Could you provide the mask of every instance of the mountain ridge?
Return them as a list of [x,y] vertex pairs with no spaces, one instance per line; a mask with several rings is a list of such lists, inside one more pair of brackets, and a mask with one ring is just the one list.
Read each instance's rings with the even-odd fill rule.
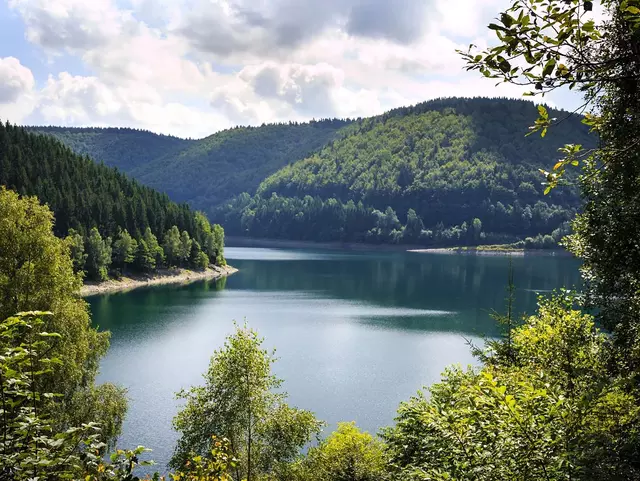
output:
[[[243,215],[283,207],[267,206],[271,195],[292,199],[300,214],[310,208],[306,196],[330,202],[361,204],[362,229],[376,224],[374,211],[383,212],[389,206],[404,226],[410,208],[415,212],[428,232],[440,224],[461,229],[478,218],[495,233],[514,238],[550,232],[571,217],[580,206],[576,188],[557,189],[548,196],[542,196],[540,168],[548,168],[560,157],[556,150],[565,143],[594,144],[594,140],[578,115],[549,108],[550,117],[567,117],[542,140],[539,135],[525,136],[537,116],[535,104],[527,100],[480,98],[441,98],[391,110],[378,116],[353,120],[323,120],[304,123],[284,123],[228,129],[198,140],[190,140],[135,131],[62,128],[54,132],[76,150],[84,151],[110,165],[115,165],[145,184],[165,192],[175,201],[185,202],[231,225],[231,235],[273,235],[273,226],[255,231],[241,226]],[[497,208],[503,218],[500,222],[487,214]],[[265,226],[275,223],[273,216],[262,220]],[[363,241],[369,234],[360,231],[356,238]],[[400,230],[392,216],[388,221]],[[329,238],[345,236],[334,232]],[[530,228],[529,216],[535,227]]]

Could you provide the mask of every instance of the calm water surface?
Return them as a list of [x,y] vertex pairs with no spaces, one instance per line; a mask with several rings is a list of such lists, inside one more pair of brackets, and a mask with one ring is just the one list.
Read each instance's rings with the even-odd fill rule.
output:
[[[162,286],[118,294],[89,298],[95,324],[112,332],[111,348],[101,365],[100,381],[112,381],[128,388],[130,407],[119,446],[125,448],[141,444],[154,450],[152,456],[162,468],[171,455],[176,436],[170,425],[178,406],[173,393],[200,382],[211,355],[233,330],[233,321],[246,322],[266,338],[265,346],[277,348],[276,373],[283,378],[292,404],[311,410],[330,424],[325,431],[331,431],[337,422],[355,420],[359,426],[372,432],[391,423],[400,401],[410,398],[420,387],[434,383],[447,365],[474,363],[466,341],[481,343],[481,336],[497,334],[488,312],[503,307],[508,269],[508,258],[460,255],[227,248],[227,260],[241,272],[217,282],[203,282],[185,286]],[[513,258],[518,312],[533,312],[536,296],[561,286],[575,286],[579,281],[577,261],[567,257],[540,257]]]

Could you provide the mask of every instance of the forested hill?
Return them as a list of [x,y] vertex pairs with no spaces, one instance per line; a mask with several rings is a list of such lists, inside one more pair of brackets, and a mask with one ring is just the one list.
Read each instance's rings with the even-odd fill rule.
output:
[[28,130],[47,134],[53,136],[69,147],[75,152],[81,155],[86,155],[98,161],[127,173],[159,157],[166,155],[175,155],[183,149],[187,148],[193,141],[170,136],[156,134],[148,131],[126,128],[81,128],[59,127],[27,127]]
[[[537,135],[525,136],[537,116],[536,106],[529,101],[504,99],[466,99],[450,98],[425,102],[411,107],[396,109],[382,115],[358,121],[330,120],[233,128],[199,140],[187,140],[128,129],[31,128],[57,137],[76,151],[119,168],[145,184],[163,191],[174,201],[185,202],[212,215],[230,234],[302,240],[388,242],[435,245],[511,242],[532,237],[530,244],[551,246],[566,230],[566,223],[581,205],[576,188],[564,187],[544,196],[540,168],[549,169],[561,155],[556,150],[566,143],[595,144],[579,116],[571,116],[552,129],[544,139]],[[550,117],[565,118],[569,113],[550,110]]]
[[[31,133],[21,127],[0,123],[0,185],[23,195],[35,195],[43,203],[48,204],[55,216],[55,233],[62,238],[70,233],[78,255],[78,270],[88,270],[91,277],[103,279],[109,270],[121,272],[129,268],[144,271],[170,265],[205,267],[209,263],[223,263],[222,250],[223,235],[221,228],[210,225],[205,216],[192,210],[187,204],[175,204],[168,196],[142,184],[115,169],[95,162],[89,158],[78,155],[54,138]],[[180,259],[166,250],[167,236],[175,236],[176,231],[182,240]]]
[[53,135],[78,153],[87,155],[110,166],[115,166],[147,185],[166,193],[175,201],[189,203],[192,207],[209,212],[215,206],[244,191],[254,192],[262,180],[292,162],[304,158],[339,136],[339,131],[352,122],[347,120],[323,120],[306,123],[289,123],[264,125],[260,127],[239,127],[223,131],[200,140],[185,140],[132,129],[119,129],[43,127],[29,127],[30,131]]
[[[595,141],[577,115],[567,118],[542,139],[538,134],[525,136],[537,117],[537,108],[529,101],[498,99],[441,99],[393,111],[378,117],[366,119],[348,128],[343,138],[329,143],[317,153],[285,167],[262,181],[255,197],[241,195],[218,210],[216,220],[223,221],[229,233],[294,239],[416,243],[427,245],[466,244],[513,241],[550,233],[557,240],[581,203],[575,187],[564,187],[544,196],[540,168],[550,168],[560,156],[557,149],[566,143],[593,145]],[[569,113],[550,110],[550,117],[565,118]],[[551,245],[554,239],[547,238],[546,245]]]

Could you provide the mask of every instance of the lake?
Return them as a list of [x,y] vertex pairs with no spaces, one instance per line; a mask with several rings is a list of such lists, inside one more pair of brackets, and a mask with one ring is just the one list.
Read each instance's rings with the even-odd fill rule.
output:
[[[330,432],[338,421],[356,421],[360,427],[373,433],[392,422],[399,403],[435,381],[447,365],[475,363],[467,343],[481,344],[484,336],[494,336],[499,332],[489,312],[503,308],[510,260],[506,257],[395,252],[364,252],[243,248],[226,248],[227,261],[241,271],[227,279],[181,286],[161,286],[89,298],[95,324],[112,332],[111,348],[101,364],[100,381],[111,381],[128,388],[130,406],[118,447],[131,448],[141,444],[153,450],[152,456],[161,470],[171,455],[176,437],[170,423],[178,408],[173,393],[201,382],[211,355],[234,329],[233,320],[256,329],[265,339],[265,347],[276,347],[279,359],[274,368],[290,397],[290,404],[310,410],[329,424],[324,432]],[[536,296],[562,286],[572,287],[579,283],[578,260],[562,256],[513,257],[517,312],[535,311]]]

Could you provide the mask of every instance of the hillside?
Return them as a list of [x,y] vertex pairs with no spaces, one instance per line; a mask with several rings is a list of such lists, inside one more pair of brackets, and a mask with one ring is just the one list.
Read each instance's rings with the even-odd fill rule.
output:
[[[194,211],[186,204],[176,204],[165,194],[143,185],[117,170],[76,154],[56,139],[28,132],[24,128],[0,123],[0,185],[23,195],[35,196],[50,207],[55,217],[54,233],[60,237],[70,236],[77,254],[78,270],[87,269],[91,277],[103,279],[109,270],[122,270],[135,267],[138,271],[150,271],[163,266],[181,266],[204,267],[209,263],[225,263],[222,254],[223,233],[219,226],[211,226],[205,216]],[[90,263],[96,261],[100,268],[92,269]],[[174,255],[176,251],[181,249],[180,255]]]
[[30,131],[48,134],[59,140],[80,155],[86,155],[107,165],[128,173],[145,164],[165,155],[174,155],[186,148],[194,141],[156,134],[147,131],[125,128],[83,128],[61,127],[27,127]]
[[218,204],[244,191],[254,192],[262,180],[293,161],[306,157],[338,136],[338,131],[351,122],[343,120],[326,120],[306,123],[275,124],[258,127],[240,127],[220,132],[200,140],[187,140],[130,129],[30,127],[31,131],[53,135],[78,153],[87,155],[110,166],[117,167],[145,184],[166,193],[175,201],[188,202],[191,206],[208,212]]
[[[576,187],[563,187],[544,197],[540,168],[550,168],[560,156],[556,150],[567,142],[593,145],[594,141],[577,115],[560,123],[542,140],[539,135],[525,136],[538,114],[532,102],[501,99],[443,99],[395,110],[381,116],[363,120],[349,128],[344,138],[331,142],[317,153],[283,168],[261,182],[255,197],[241,195],[218,210],[216,219],[223,222],[231,234],[310,240],[329,240],[414,243],[439,245],[513,241],[556,231],[556,241],[566,227],[562,224],[572,217],[581,204]],[[551,110],[551,117],[563,118],[568,114]]]

